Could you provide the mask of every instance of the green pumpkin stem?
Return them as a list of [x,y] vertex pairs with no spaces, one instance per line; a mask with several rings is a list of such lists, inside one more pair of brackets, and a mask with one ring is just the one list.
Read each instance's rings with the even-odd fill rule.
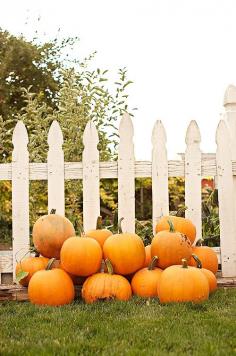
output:
[[76,235],[80,236],[84,236],[85,234],[83,226],[78,220],[76,220],[75,225],[75,229]]
[[202,268],[202,263],[198,256],[194,254],[192,254],[192,256],[197,264],[197,268],[201,268],[200,269]]
[[188,259],[184,258],[182,260],[182,268],[188,268],[187,260]]
[[56,214],[56,209],[51,209],[50,214]]
[[167,221],[169,225],[169,231],[173,233],[175,232],[175,229],[173,224],[171,220],[169,218]]
[[51,270],[53,264],[56,259],[57,258],[51,258],[48,263],[45,269],[45,270],[49,271],[47,270]]
[[124,219],[124,217],[123,217],[119,219],[118,224],[118,234],[119,234],[123,233],[121,225],[121,223]]
[[113,267],[109,259],[107,259],[109,258],[105,259],[105,263],[107,267],[108,272],[111,276],[114,272]]
[[148,270],[153,270],[155,268],[158,258],[158,256],[154,256],[151,261],[148,267]]
[[97,220],[96,227],[97,230],[101,230],[102,228],[102,216],[98,216]]

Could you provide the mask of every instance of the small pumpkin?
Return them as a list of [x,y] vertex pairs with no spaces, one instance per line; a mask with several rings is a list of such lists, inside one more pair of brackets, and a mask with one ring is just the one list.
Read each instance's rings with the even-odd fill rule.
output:
[[102,250],[100,245],[95,239],[82,235],[81,237],[75,236],[67,239],[64,243],[61,249],[60,257],[62,269],[71,274],[77,276],[82,276],[84,277],[89,276],[99,271],[102,259]]
[[113,266],[115,273],[123,275],[131,274],[142,268],[144,264],[145,258],[145,248],[142,240],[137,234],[133,233],[123,233],[121,229],[121,223],[123,218],[119,220],[118,229],[118,234],[113,235],[109,237],[105,242],[103,247],[103,251],[105,259],[109,259]]
[[109,236],[113,235],[112,232],[107,229],[103,229],[102,226],[102,219],[100,215],[97,220],[97,224],[96,229],[92,230],[89,230],[85,232],[85,236],[93,238],[100,244],[101,248],[103,248],[104,243]]
[[[202,267],[209,270],[215,274],[218,270],[218,260],[217,255],[213,249],[207,246],[194,246],[191,252],[199,258],[202,264]],[[192,266],[197,266],[197,262],[195,261],[193,257],[191,257],[189,264]]]
[[113,274],[113,270],[112,265],[109,260],[106,260],[106,264],[108,273],[100,272],[102,273],[97,273],[87,278],[83,285],[82,290],[82,297],[86,303],[92,303],[101,300],[105,300],[114,299],[124,301],[126,301],[130,299],[132,295],[132,292],[130,284],[126,278],[120,275]]
[[161,231],[156,234],[152,240],[151,247],[151,256],[158,256],[157,266],[164,269],[172,265],[177,265],[181,264],[182,259],[185,258],[189,260],[192,252],[191,243],[187,237],[181,233],[176,231],[175,230],[171,220],[169,220],[169,231]]
[[40,270],[44,270],[46,267],[49,261],[49,259],[42,256],[34,256],[36,257],[31,256],[23,258],[21,261],[17,263],[16,268],[16,280],[23,286],[28,286],[29,282],[33,275],[35,273]]
[[157,297],[157,287],[159,283],[160,278],[163,271],[159,268],[155,268],[155,267],[157,260],[157,256],[154,256],[151,261],[148,268],[144,268],[136,272],[132,279],[131,284],[132,290],[134,294],[139,296],[142,297]]
[[187,236],[187,237],[190,241],[192,245],[196,238],[196,229],[195,225],[191,222],[191,220],[181,217],[177,216],[163,216],[158,222],[156,226],[156,233],[169,229],[169,225],[168,221],[171,221],[174,227],[175,231],[177,231]]
[[74,228],[72,224],[66,217],[55,214],[56,210],[52,210],[49,215],[45,215],[39,218],[34,224],[32,233],[34,246],[38,252],[44,256],[50,258],[60,258],[60,251],[63,244],[65,240],[72,236],[75,236],[75,232]]
[[144,267],[148,267],[152,259],[151,254],[151,244],[150,244],[146,246],[145,247],[145,260],[143,268]]
[[210,293],[214,292],[217,288],[217,280],[215,274],[211,271],[207,269],[203,268],[202,269],[202,264],[199,258],[194,254],[192,254],[193,259],[195,260],[197,264],[197,268],[199,268],[202,273],[207,277],[209,285],[209,293]]
[[37,271],[30,280],[28,288],[28,294],[30,302],[34,304],[40,305],[44,305],[57,306],[71,303],[73,300],[75,295],[75,291],[73,283],[69,275],[63,270],[59,268],[50,269],[53,261],[53,259],[49,261],[46,270]]
[[187,259],[182,259],[182,265],[174,265],[167,268],[162,272],[161,277],[159,283],[158,292],[158,296],[161,303],[180,302],[200,302],[208,299],[209,293],[209,284],[207,279],[205,275],[198,269],[187,265]]

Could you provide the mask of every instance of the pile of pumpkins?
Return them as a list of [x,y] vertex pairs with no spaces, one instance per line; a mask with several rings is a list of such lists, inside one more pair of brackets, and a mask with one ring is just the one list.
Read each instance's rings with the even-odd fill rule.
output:
[[216,273],[218,268],[218,261],[217,256],[213,250],[206,246],[193,246],[196,236],[196,228],[190,220],[181,217],[165,216],[160,219],[156,227],[156,234],[153,238],[151,244],[145,247],[142,240],[137,234],[121,231],[122,218],[119,224],[119,230],[117,234],[101,227],[101,220],[99,216],[96,230],[85,231],[78,237],[71,222],[66,218],[52,211],[50,214],[40,217],[33,226],[33,241],[37,254],[33,257],[26,257],[17,263],[16,274],[18,282],[24,286],[28,286],[29,299],[32,303],[40,305],[61,305],[71,303],[75,297],[75,284],[82,285],[81,295],[86,303],[92,303],[99,300],[114,299],[126,301],[134,295],[146,298],[153,298],[158,297],[161,303],[178,302],[200,302],[207,299],[217,287]]

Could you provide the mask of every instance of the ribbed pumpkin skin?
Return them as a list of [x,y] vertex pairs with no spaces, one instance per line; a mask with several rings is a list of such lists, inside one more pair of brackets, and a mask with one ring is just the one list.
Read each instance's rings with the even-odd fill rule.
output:
[[49,259],[41,256],[39,257],[28,257],[21,260],[21,262],[17,263],[16,268],[16,275],[21,271],[28,272],[29,274],[19,282],[22,286],[28,286],[30,280],[34,273],[35,273],[40,270],[44,270],[46,267],[49,261]]
[[[206,246],[197,246],[193,247],[192,253],[196,255],[200,260],[202,264],[202,268],[203,268],[207,269],[211,271],[215,274],[218,270],[218,260],[217,255],[210,247]],[[197,266],[197,264],[195,260],[194,260],[192,256],[189,262],[189,265],[193,266]]]
[[147,269],[149,268],[144,268],[136,272],[132,279],[131,284],[133,294],[137,295],[141,297],[157,297],[157,287],[159,283],[161,275],[163,271],[159,268],[155,268],[152,270]]
[[144,267],[148,267],[151,261],[151,244],[146,246],[145,247],[145,260],[143,268]]
[[214,274],[214,273],[207,269],[203,268],[201,268],[200,271],[207,277],[209,285],[209,291],[210,293],[214,292],[217,288],[217,280],[215,275]]
[[124,275],[130,274],[135,272],[143,267],[145,259],[145,248],[142,239],[137,235],[133,233],[122,233],[110,236],[105,242],[103,248],[104,257],[109,259],[113,267],[115,273],[119,274]]
[[73,282],[67,273],[61,269],[56,268],[48,271],[45,270],[36,272],[32,277],[29,283],[28,290],[29,299],[33,304],[42,305],[46,305],[57,306],[71,303],[74,299],[75,293]]
[[183,268],[180,264],[175,266],[171,266],[162,272],[159,284],[158,291],[158,296],[161,303],[178,302],[200,302],[208,299],[209,293],[209,284],[207,279],[201,271],[202,270],[193,267]]
[[115,299],[123,301],[127,301],[132,297],[132,292],[130,284],[125,277],[119,275],[106,273],[97,273],[87,278],[83,285],[82,290],[82,297],[86,303],[91,303],[95,302],[99,300],[110,299]]
[[41,217],[35,222],[32,233],[33,237],[33,242],[36,249],[39,253],[46,257],[51,258],[55,258],[60,259],[60,251],[63,244],[65,240],[72,236],[75,236],[75,231],[73,226],[71,222],[66,218],[62,216],[55,214],[50,214]]
[[158,256],[157,267],[164,269],[170,266],[175,265],[181,264],[182,259],[185,258],[188,260],[190,259],[192,252],[191,243],[186,237],[186,236],[178,232],[162,231],[157,233],[153,239],[151,245],[151,256]]
[[156,233],[161,232],[159,231],[169,230],[169,226],[168,221],[169,219],[173,224],[175,230],[187,236],[188,238],[191,242],[192,245],[195,240],[196,236],[196,228],[194,224],[188,219],[182,217],[170,216],[163,216],[159,221],[156,226]]
[[101,248],[103,248],[104,243],[109,236],[113,235],[112,232],[107,229],[99,229],[95,230],[90,230],[86,232],[85,231],[85,236],[93,238],[100,244]]
[[76,276],[89,276],[99,271],[101,265],[102,257],[102,250],[100,245],[95,239],[87,237],[79,237],[75,236],[70,238],[65,241],[62,247],[60,256],[61,264],[61,268],[67,272]]

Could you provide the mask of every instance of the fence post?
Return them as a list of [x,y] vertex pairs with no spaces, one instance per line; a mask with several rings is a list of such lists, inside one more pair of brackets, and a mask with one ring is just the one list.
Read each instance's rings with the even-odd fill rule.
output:
[[124,114],[121,120],[119,128],[120,140],[118,154],[118,218],[124,217],[122,224],[123,232],[135,232],[135,167],[134,154],[133,135],[134,133],[132,121],[128,114]]
[[157,223],[161,216],[165,215],[169,215],[169,204],[168,181],[168,162],[166,146],[166,133],[163,125],[161,121],[157,120],[154,126],[152,134],[152,197],[152,205],[153,227],[153,232],[155,235],[155,228]]
[[220,230],[222,275],[222,277],[236,277],[236,234],[235,211],[234,184],[232,172],[232,165],[230,145],[229,146],[230,138],[229,131],[224,120],[220,120],[216,133],[217,152],[216,153],[216,162],[218,186],[219,208]]
[[201,138],[199,129],[196,121],[192,120],[189,125],[186,133],[186,137],[185,142],[186,142],[185,161],[185,204],[187,208],[185,212],[185,217],[191,220],[195,224],[196,228],[196,241],[202,237],[202,214],[201,203],[202,199],[201,194],[201,153],[200,146]]
[[63,141],[63,137],[61,129],[57,121],[54,120],[49,130],[48,137],[48,141],[49,149],[47,157],[48,175],[48,211],[49,213],[52,209],[56,209],[56,213],[61,215],[65,215],[65,203],[64,180],[64,154],[62,149]]
[[100,198],[99,185],[100,181],[99,172],[99,152],[97,147],[99,140],[97,131],[95,125],[92,121],[89,121],[86,126],[83,136],[83,140],[84,148],[82,160],[83,168],[83,220],[84,230],[95,229],[96,225],[97,218],[100,214]]
[[13,261],[13,279],[15,278],[16,254],[17,252],[17,260],[19,261],[29,248],[29,155],[27,147],[28,143],[28,136],[26,128],[22,121],[18,121],[14,130],[12,140],[14,147],[12,155],[12,215]]

